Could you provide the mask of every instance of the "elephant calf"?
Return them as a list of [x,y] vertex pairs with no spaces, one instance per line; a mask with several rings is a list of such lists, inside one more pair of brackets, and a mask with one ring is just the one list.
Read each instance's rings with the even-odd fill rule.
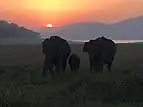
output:
[[69,67],[70,65],[71,72],[78,72],[78,71],[80,64],[80,58],[75,54],[71,54],[71,55],[68,61]]

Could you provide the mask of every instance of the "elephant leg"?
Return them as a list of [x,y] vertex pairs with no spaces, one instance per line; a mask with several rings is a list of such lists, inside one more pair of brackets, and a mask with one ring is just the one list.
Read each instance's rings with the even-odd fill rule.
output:
[[58,73],[59,71],[58,61],[57,63],[56,61],[55,66],[55,72]]
[[43,71],[42,74],[43,72],[43,77],[45,77],[48,70],[48,61],[46,56],[45,59],[43,67]]
[[43,72],[42,73],[44,74],[42,74],[44,78],[46,76],[47,70],[48,69],[45,63],[43,67]]
[[60,70],[59,63],[59,59],[57,58],[55,58],[53,64],[54,62],[55,70],[54,70],[57,74]]
[[112,70],[111,69],[112,63],[108,63],[108,71],[111,72]]
[[100,63],[95,57],[92,62],[92,70],[95,72],[99,72],[100,67]]
[[97,72],[102,72],[103,70],[103,65],[102,61],[98,60],[95,60],[94,65],[94,71]]
[[56,69],[57,74],[58,73],[61,73],[61,64],[62,66],[61,61],[57,61],[55,65]]
[[92,72],[94,67],[94,64],[92,60],[90,60],[90,72]]
[[99,70],[99,64],[98,63],[94,63],[93,66],[93,68],[94,72],[98,72]]
[[70,71],[73,72],[74,72],[74,70],[73,65],[70,65]]
[[99,71],[102,72],[103,72],[104,65],[102,64],[101,63]]
[[45,58],[43,69],[43,77],[45,77],[47,73],[48,70],[52,76],[53,75],[54,75],[53,67],[54,67],[53,61],[50,59],[49,58],[47,55]]
[[52,76],[54,75],[53,66],[51,67],[49,67],[49,71]]
[[104,64],[102,60],[99,64],[99,72],[103,72]]
[[97,72],[103,72],[103,66],[99,64],[99,65],[94,66],[94,71]]
[[62,72],[65,73],[66,66],[67,64],[67,60],[63,60],[62,63]]
[[68,54],[64,56],[62,62],[62,70],[65,74],[66,71],[67,61],[70,54]]
[[79,64],[76,69],[76,72],[79,72]]
[[79,68],[77,66],[75,69],[75,73],[77,73]]
[[43,77],[45,77],[47,73],[48,70],[52,76],[54,75],[53,66],[54,65],[49,65],[48,63],[44,63],[43,70]]

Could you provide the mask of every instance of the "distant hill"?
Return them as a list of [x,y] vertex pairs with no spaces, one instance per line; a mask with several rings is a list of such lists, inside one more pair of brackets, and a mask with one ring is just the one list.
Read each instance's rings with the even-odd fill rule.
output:
[[143,41],[143,16],[139,16],[139,17],[130,18],[120,22],[111,24],[107,24],[95,22],[84,22],[67,25],[62,26],[58,28],[44,28],[40,29],[40,36],[44,38],[47,37],[54,35],[60,36],[66,39],[71,40],[86,40],[94,38],[100,36],[105,36],[111,38],[115,40],[138,40],[142,39]]
[[21,27],[16,24],[12,23],[8,23],[7,21],[1,20],[0,21],[0,44],[4,44],[2,45],[7,44],[33,44],[33,43],[35,44],[40,43],[40,39],[41,40],[39,36],[40,34],[40,33],[32,31],[32,30],[27,29],[23,27]]

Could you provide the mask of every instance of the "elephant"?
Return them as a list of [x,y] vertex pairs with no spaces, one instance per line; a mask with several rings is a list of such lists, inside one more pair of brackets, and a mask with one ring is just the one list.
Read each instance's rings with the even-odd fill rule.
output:
[[71,72],[76,73],[77,73],[80,66],[80,59],[77,54],[71,54],[69,58],[68,63],[70,67]]
[[90,71],[91,73],[94,69],[95,73],[97,71],[103,71],[104,64],[105,66],[107,63],[108,67],[108,71],[111,71],[111,67],[116,53],[116,49],[117,47],[115,43],[110,39],[105,38],[107,37],[101,36],[103,37],[99,37],[93,40],[89,40],[89,41],[84,43],[83,48],[83,52],[87,52],[89,57],[90,65]]
[[[54,72],[65,72],[66,67],[68,58],[71,52],[71,49],[67,41],[64,39],[58,36],[51,36],[50,38],[46,38],[42,43],[42,51],[45,56],[45,59],[43,69],[43,76],[47,75],[45,74],[47,73],[45,72],[49,70],[50,74],[54,75]],[[55,71],[54,69],[55,66]]]

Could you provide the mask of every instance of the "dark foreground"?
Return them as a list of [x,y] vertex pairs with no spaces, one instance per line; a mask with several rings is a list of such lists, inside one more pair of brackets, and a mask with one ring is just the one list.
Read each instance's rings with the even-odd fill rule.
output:
[[67,67],[67,74],[57,75],[53,78],[49,75],[42,79],[42,65],[44,60],[44,56],[41,52],[41,46],[23,46],[0,46],[0,53],[0,104],[6,105],[6,103],[10,107],[142,107],[143,105],[143,45],[139,44],[119,44],[115,60],[113,66],[113,71],[110,73],[105,69],[103,73],[94,74],[90,74],[88,69],[89,63],[87,54],[82,52],[82,45],[72,45],[72,51],[80,56],[81,60],[80,72],[77,74],[73,74],[69,72],[69,67]]

